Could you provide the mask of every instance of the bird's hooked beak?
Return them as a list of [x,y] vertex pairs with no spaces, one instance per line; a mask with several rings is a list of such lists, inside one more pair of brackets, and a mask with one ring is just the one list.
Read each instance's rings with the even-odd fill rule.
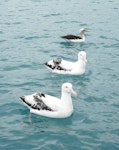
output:
[[82,58],[84,62],[88,63],[87,62],[87,59],[84,55],[83,58]]
[[72,94],[75,96],[77,96],[77,94],[73,89],[72,87],[71,91],[71,95]]
[[86,29],[85,28],[85,32],[90,32],[90,30]]
[[85,58],[84,59],[84,60],[87,64],[87,59]]

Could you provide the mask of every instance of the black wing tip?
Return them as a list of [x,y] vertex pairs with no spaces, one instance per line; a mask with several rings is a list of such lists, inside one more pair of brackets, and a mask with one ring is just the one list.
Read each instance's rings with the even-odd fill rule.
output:
[[23,101],[25,101],[25,97],[23,96],[22,96],[19,98]]
[[48,63],[46,62],[43,64],[46,66],[48,66]]
[[66,36],[60,36],[60,38],[64,38],[65,40]]
[[47,62],[43,64],[50,69],[53,69],[51,70],[55,69],[55,66],[53,66],[49,64]]

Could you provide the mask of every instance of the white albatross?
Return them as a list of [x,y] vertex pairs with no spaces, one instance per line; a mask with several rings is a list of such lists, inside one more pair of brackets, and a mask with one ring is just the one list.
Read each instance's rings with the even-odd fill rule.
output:
[[61,36],[61,38],[65,39],[72,42],[84,42],[85,40],[85,32],[89,31],[83,28],[81,29],[80,30],[79,36],[73,35],[69,35]]
[[41,93],[33,93],[35,94],[20,97],[22,101],[30,110],[30,112],[35,114],[47,117],[54,118],[66,118],[72,115],[73,111],[73,106],[72,102],[71,95],[72,94],[76,96],[77,95],[75,91],[73,90],[72,85],[71,83],[64,83],[62,86],[61,99],[56,98],[56,97]]
[[47,68],[54,73],[63,74],[79,75],[84,74],[85,72],[87,59],[86,58],[86,52],[84,51],[80,51],[78,54],[78,60],[76,62],[72,62],[64,60],[59,58],[51,60],[45,63],[44,63]]

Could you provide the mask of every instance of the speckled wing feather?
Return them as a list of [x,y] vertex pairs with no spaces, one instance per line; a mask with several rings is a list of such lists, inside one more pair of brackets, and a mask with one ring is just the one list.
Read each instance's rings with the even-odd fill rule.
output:
[[[50,61],[45,63],[45,66],[52,70],[53,72],[57,71],[62,72],[63,71],[64,72],[68,71],[69,73],[71,71],[71,67],[72,63],[65,61],[59,58],[55,59],[54,59]],[[65,62],[65,63],[64,64],[64,62]],[[71,64],[71,65],[70,66],[70,64]]]
[[37,94],[33,96],[34,104],[32,104],[27,101],[26,101],[24,97],[21,97],[22,101],[31,108],[34,109],[41,110],[54,111],[43,102],[42,98],[45,97],[45,94],[41,93],[37,93]]

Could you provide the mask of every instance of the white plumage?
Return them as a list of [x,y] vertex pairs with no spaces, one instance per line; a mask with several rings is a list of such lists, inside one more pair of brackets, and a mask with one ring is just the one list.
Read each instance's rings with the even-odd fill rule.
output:
[[84,51],[80,51],[78,54],[78,60],[76,62],[72,62],[61,59],[54,59],[49,61],[45,63],[45,66],[54,73],[63,74],[79,75],[86,73],[85,72],[87,59],[86,58],[86,52]]
[[41,93],[33,93],[35,94],[20,97],[22,101],[30,110],[30,112],[35,114],[47,117],[54,118],[65,118],[71,116],[71,115],[73,112],[73,106],[72,102],[71,95],[72,94],[76,95],[76,92],[73,90],[72,85],[71,83],[64,83],[62,86],[61,99],[59,99],[53,96],[48,95]]

